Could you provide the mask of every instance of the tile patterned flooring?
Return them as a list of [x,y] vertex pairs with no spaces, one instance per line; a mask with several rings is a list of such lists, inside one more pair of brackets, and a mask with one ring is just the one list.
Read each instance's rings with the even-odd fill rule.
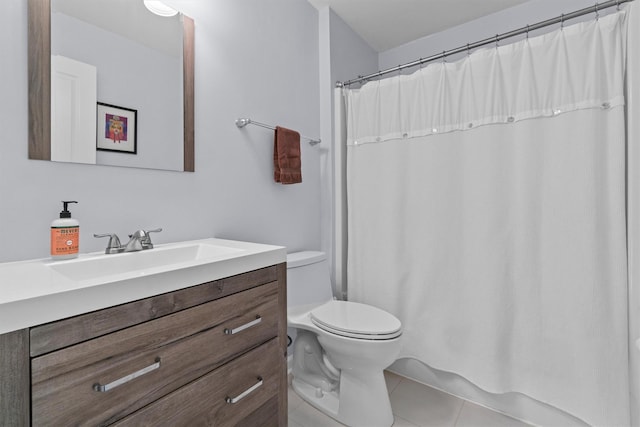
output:
[[[395,420],[393,427],[526,427],[528,424],[458,398],[389,372],[385,372],[385,377],[390,395],[391,404]],[[339,427],[344,426],[317,410],[305,402],[289,386],[289,427]]]

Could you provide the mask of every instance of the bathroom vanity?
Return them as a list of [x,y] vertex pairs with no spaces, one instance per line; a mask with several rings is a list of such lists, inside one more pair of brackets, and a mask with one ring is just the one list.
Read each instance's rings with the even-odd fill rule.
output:
[[215,239],[158,246],[149,252],[111,255],[91,254],[72,261],[53,262],[45,260],[0,264],[0,417],[0,425],[22,426],[59,425],[224,425],[281,426],[287,423],[286,337],[286,253],[284,248]]

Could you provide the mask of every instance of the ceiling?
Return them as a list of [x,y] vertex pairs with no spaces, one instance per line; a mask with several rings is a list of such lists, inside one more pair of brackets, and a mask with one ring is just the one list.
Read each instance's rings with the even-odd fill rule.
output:
[[315,7],[320,8],[327,5],[339,16],[374,49],[379,53],[417,39],[526,2],[527,0],[309,0]]

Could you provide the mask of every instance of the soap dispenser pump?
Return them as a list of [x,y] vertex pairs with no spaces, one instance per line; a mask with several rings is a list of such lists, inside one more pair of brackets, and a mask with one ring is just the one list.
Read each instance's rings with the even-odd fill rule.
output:
[[78,256],[79,248],[79,223],[76,219],[72,218],[68,208],[68,204],[73,203],[79,203],[76,201],[62,201],[64,209],[60,212],[59,219],[54,220],[51,224],[51,240],[50,249],[52,258],[57,260],[62,259],[70,259]]

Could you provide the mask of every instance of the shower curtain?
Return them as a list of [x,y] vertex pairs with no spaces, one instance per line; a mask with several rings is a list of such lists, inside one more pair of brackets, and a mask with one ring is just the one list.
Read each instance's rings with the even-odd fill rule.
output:
[[623,11],[509,45],[477,51],[458,62],[433,64],[411,74],[368,83],[361,88],[345,91],[347,109],[348,299],[384,308],[403,321],[403,357],[413,357],[437,369],[457,373],[491,393],[519,392],[561,409],[595,426],[629,426],[628,303],[626,206],[625,63],[627,13]]

